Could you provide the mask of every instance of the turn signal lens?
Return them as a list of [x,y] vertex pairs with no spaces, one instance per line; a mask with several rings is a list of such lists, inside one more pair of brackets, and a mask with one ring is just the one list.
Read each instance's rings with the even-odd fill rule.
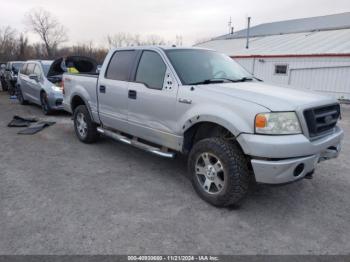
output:
[[267,119],[265,115],[260,114],[256,116],[255,124],[256,128],[265,128],[267,125]]

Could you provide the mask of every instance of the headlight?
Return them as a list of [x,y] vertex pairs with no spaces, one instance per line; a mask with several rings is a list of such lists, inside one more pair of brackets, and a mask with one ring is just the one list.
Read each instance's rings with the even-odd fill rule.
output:
[[256,133],[262,134],[273,135],[279,135],[298,134],[302,133],[299,121],[297,116],[295,112],[283,112],[279,113],[266,113],[258,114],[255,119],[255,129]]
[[53,91],[58,92],[62,92],[62,87],[53,85],[52,87]]

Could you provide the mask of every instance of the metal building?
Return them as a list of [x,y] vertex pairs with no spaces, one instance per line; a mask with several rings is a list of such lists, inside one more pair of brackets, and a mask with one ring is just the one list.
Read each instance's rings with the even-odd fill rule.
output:
[[250,28],[249,39],[249,49],[246,48],[247,36],[247,29],[230,34],[218,37],[197,46],[218,50],[229,55],[257,77],[265,81],[298,88],[303,88],[327,94],[340,99],[350,100],[350,12],[340,14],[292,20],[263,24]]

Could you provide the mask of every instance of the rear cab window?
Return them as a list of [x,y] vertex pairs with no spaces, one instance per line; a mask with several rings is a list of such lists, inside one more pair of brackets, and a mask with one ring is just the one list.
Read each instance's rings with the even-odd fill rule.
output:
[[113,55],[106,71],[105,78],[113,80],[125,81],[129,81],[130,73],[134,64],[136,58],[137,52],[134,50],[123,50],[121,51],[116,51]]

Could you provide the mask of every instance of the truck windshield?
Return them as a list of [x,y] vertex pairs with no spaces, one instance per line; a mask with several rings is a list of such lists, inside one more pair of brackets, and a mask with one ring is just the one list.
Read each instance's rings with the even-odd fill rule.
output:
[[172,50],[167,50],[166,53],[173,66],[184,85],[207,84],[215,83],[236,82],[244,82],[253,80],[253,77],[242,67],[231,58],[223,54],[214,51],[195,49],[176,49]]

